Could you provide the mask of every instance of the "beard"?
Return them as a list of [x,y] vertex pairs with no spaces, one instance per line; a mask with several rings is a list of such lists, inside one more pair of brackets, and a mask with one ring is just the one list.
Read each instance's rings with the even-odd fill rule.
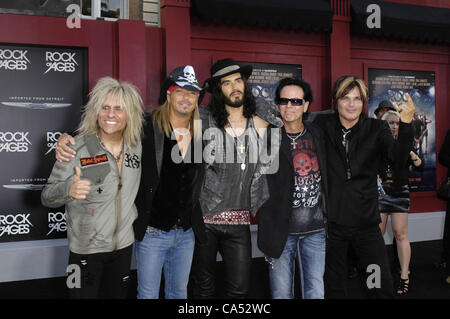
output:
[[238,108],[242,106],[243,104],[243,94],[241,98],[236,99],[233,101],[228,97],[221,93],[221,97],[222,101],[224,104],[234,108]]

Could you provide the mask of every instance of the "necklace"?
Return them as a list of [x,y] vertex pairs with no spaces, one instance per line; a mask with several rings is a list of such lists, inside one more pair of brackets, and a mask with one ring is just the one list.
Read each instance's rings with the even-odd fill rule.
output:
[[347,130],[346,129],[342,129],[343,137],[343,138],[342,142],[344,147],[348,147],[346,146],[348,142],[347,137],[347,136],[351,131],[351,129]]
[[[238,137],[238,136],[234,130],[230,122],[228,120],[228,125],[229,125],[232,131],[235,136],[235,138],[233,138],[233,141],[237,151],[236,153],[238,156],[241,162],[241,170],[245,170],[246,166],[245,162],[246,156],[247,154],[243,152],[246,150],[245,143],[245,135],[244,138],[244,143],[241,143],[241,142]],[[236,139],[239,143],[239,146],[237,146],[236,141]],[[241,155],[244,154],[244,155],[242,158]]]
[[296,142],[298,138],[299,138],[305,134],[307,130],[306,127],[305,127],[302,132],[301,132],[295,136],[293,137],[289,136],[289,133],[286,133],[287,137],[291,140],[291,145],[293,147],[291,148],[295,150],[297,145],[297,142]]
[[190,134],[190,121],[189,124],[188,128],[182,128],[182,132],[180,129],[181,128],[173,128],[173,132],[179,135],[184,136],[188,136],[186,135]]
[[[124,141],[122,137],[121,148],[121,150],[117,157],[111,152],[110,152],[117,164],[119,162],[124,151]],[[99,136],[96,134],[97,137],[100,143],[105,150],[109,150],[108,149]]]

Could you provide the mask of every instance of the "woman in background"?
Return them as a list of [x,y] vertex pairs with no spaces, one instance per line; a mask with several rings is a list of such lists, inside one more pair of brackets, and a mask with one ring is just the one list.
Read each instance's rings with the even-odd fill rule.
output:
[[410,202],[408,176],[409,170],[415,170],[422,171],[424,165],[420,157],[412,151],[413,145],[398,139],[398,135],[400,118],[400,114],[395,111],[388,111],[383,115],[382,120],[386,120],[393,136],[400,145],[395,163],[385,163],[379,175],[380,176],[385,194],[380,196],[379,201],[379,209],[381,213],[381,222],[380,227],[383,236],[385,233],[388,216],[391,215],[391,220],[392,228],[397,245],[398,256],[401,270],[400,277],[396,292],[399,295],[405,295],[409,289],[409,267],[411,256],[411,249],[408,237],[408,214],[410,206]]

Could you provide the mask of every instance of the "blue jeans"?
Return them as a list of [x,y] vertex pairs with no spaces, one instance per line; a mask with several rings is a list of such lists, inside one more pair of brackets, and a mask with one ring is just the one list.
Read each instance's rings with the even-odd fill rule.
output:
[[307,236],[288,236],[286,244],[281,256],[277,259],[266,257],[269,262],[269,277],[272,299],[294,299],[294,283],[295,257],[298,261],[302,295],[303,299],[324,299],[324,282],[323,278],[325,269],[325,254],[326,238],[325,231],[321,231]]
[[152,227],[148,227],[147,231],[142,241],[136,241],[135,250],[137,268],[138,284],[138,299],[159,299],[159,294],[162,269],[164,269],[164,290],[166,299],[187,299],[187,288],[191,266],[195,241],[194,234],[192,228],[185,231],[182,229],[173,229],[168,232]]

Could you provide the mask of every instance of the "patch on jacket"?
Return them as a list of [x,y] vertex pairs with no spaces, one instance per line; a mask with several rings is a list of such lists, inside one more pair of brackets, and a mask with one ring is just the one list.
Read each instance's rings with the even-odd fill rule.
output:
[[107,162],[108,160],[108,159],[106,154],[102,154],[94,157],[80,158],[80,162],[82,167],[84,166],[97,164],[100,163]]

